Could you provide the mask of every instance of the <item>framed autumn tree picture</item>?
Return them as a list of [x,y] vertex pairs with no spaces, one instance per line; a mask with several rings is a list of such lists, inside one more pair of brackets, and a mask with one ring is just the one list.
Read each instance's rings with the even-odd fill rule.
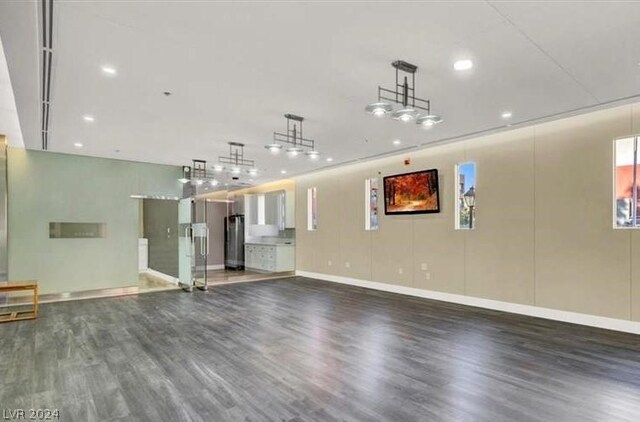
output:
[[437,169],[427,170],[384,177],[385,215],[402,214],[439,213],[440,211],[438,177],[438,173]]

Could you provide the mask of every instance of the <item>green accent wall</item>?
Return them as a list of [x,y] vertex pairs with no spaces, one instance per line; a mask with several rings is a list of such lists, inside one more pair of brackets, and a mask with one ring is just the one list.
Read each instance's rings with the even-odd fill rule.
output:
[[[132,286],[138,284],[138,269],[139,200],[130,198],[131,195],[161,195],[182,196],[182,187],[177,179],[181,176],[180,167],[141,163],[13,148],[8,148],[8,263],[10,280],[22,280],[33,279],[39,281],[40,293],[55,293]],[[93,239],[49,239],[49,222],[85,222],[106,223],[106,237]]]

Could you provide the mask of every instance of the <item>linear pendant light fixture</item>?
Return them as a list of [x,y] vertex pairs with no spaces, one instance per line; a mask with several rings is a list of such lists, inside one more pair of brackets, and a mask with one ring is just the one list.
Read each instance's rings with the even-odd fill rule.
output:
[[205,160],[193,159],[191,167],[187,166],[182,166],[183,176],[178,180],[184,184],[190,183],[192,185],[200,186],[206,183],[212,186],[216,186],[220,183],[212,174],[208,174],[207,169],[207,163]]
[[[419,125],[426,127],[430,127],[443,121],[441,117],[431,113],[430,104],[430,100],[426,99],[422,99],[415,96],[415,74],[418,67],[402,60],[398,60],[391,63],[395,70],[395,86],[394,90],[378,86],[378,101],[370,104],[365,107],[366,112],[377,117],[383,117],[388,115],[392,118],[406,123],[415,121]],[[402,80],[400,72],[403,73]]]
[[273,142],[265,146],[272,154],[279,154],[285,146],[285,151],[290,158],[295,158],[303,153],[312,160],[317,160],[320,156],[320,152],[315,149],[315,141],[311,139],[307,139],[303,137],[303,124],[304,118],[293,114],[284,114],[287,121],[287,133],[273,132]]
[[245,172],[252,176],[257,175],[257,170],[255,167],[255,160],[244,159],[244,144],[236,142],[228,142],[229,148],[229,156],[219,156],[219,164],[213,168],[217,171],[227,170],[234,175],[238,175]]
[[241,174],[245,173],[251,176],[257,176],[258,170],[255,166],[255,160],[244,159],[244,144],[236,142],[228,142],[229,148],[229,156],[219,156],[218,163],[213,166],[213,174],[208,170],[207,161],[203,160],[193,159],[191,167],[187,166],[183,166],[183,176],[179,180],[182,184],[190,183],[198,186],[207,183],[213,186],[217,186],[220,182],[216,175],[222,172],[227,172],[231,174],[231,179],[235,181],[238,180]]

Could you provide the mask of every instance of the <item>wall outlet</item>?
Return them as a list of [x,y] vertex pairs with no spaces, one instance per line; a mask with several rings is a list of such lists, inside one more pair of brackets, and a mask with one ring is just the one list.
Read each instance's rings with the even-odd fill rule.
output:
[[403,274],[403,268],[399,268],[398,271],[399,274]]
[[428,270],[428,266],[427,263],[422,263],[421,266],[421,270],[426,271]]
[[345,266],[346,268],[350,268],[350,266],[351,266],[349,261],[347,261],[346,263],[345,261]]
[[332,266],[332,261],[330,260],[328,260],[327,264],[328,266]]
[[425,273],[425,276],[426,280],[430,280],[431,278],[430,273],[426,272],[428,273]]

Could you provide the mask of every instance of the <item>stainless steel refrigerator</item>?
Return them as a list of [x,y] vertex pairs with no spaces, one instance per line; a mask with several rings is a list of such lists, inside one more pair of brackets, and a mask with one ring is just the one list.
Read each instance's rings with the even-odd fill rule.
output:
[[224,255],[225,269],[230,270],[244,270],[244,215],[235,214],[225,217],[224,221],[225,229],[225,244]]

